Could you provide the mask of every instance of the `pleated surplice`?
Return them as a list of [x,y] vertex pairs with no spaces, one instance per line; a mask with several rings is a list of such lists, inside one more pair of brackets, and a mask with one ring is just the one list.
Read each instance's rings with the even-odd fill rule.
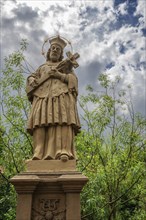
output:
[[55,97],[47,97],[43,98],[35,97],[33,102],[31,111],[28,122],[27,129],[31,134],[36,127],[41,127],[55,125],[72,125],[75,129],[75,133],[80,127],[80,123],[77,110],[76,103],[76,99],[73,95],[72,93],[68,93],[64,94],[64,93],[59,96]]

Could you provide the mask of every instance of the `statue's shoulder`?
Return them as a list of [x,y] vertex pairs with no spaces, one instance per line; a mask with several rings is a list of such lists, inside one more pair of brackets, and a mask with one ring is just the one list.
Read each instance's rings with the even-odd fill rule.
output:
[[38,70],[37,68],[36,73],[38,73],[44,68],[49,65],[46,63],[48,62],[44,63],[38,67]]
[[44,63],[37,68],[40,69],[48,64]]
[[39,66],[39,68],[41,68],[45,66],[56,66],[61,63],[61,61],[59,62],[54,62],[46,61],[45,63]]

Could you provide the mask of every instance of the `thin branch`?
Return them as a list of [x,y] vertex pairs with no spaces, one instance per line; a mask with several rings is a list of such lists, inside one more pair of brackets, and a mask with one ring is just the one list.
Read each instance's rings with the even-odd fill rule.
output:
[[4,180],[6,180],[7,183],[10,184],[9,180],[1,171],[0,174]]
[[20,92],[17,90],[18,91],[18,95],[19,95],[21,99],[20,99],[23,109],[25,115],[28,120],[28,115],[26,109],[26,108],[23,101],[22,102],[22,97]]
[[90,217],[89,216],[94,214],[94,212],[92,212],[88,214],[83,216],[82,218],[81,216],[81,219],[85,219],[86,217]]
[[[7,147],[11,154],[14,164],[15,168],[18,174],[20,172],[17,167],[16,162],[14,157],[13,152],[9,146],[9,143],[7,144],[5,143],[3,139],[2,138],[2,143]],[[10,141],[10,139],[8,135],[7,136],[9,141]],[[13,145],[12,144],[12,146],[13,146]]]
[[33,70],[34,72],[35,70],[31,64],[25,59],[24,60],[24,61],[26,65],[29,72],[31,73],[30,68],[29,70],[28,64]]
[[141,177],[141,174],[131,185],[126,191],[127,192],[125,192],[114,200],[112,201],[107,202],[105,206],[109,204],[112,204],[116,202],[120,199],[131,190],[134,185],[138,182]]
[[2,106],[2,111],[3,115],[10,123],[11,124],[20,132],[26,137],[31,147],[32,150],[33,148],[33,147],[29,138],[27,134],[25,133],[27,132],[25,132],[21,129],[15,124],[11,121],[13,120],[11,120],[6,116],[4,112],[3,105]]

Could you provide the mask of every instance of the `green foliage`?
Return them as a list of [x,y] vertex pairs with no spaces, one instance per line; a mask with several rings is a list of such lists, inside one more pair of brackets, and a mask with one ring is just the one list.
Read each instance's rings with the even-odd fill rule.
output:
[[28,103],[25,91],[26,71],[29,72],[28,65],[25,69],[26,63],[24,54],[27,44],[26,40],[22,40],[20,44],[20,50],[16,51],[4,59],[4,70],[2,71],[2,75],[0,83],[1,93],[0,107],[1,111],[0,120],[0,155],[1,153],[0,162],[0,166],[2,169],[0,178],[0,208],[1,206],[0,215],[0,219],[7,220],[11,219],[15,219],[15,207],[16,203],[15,196],[16,198],[15,191],[9,181],[10,178],[24,169],[24,160],[30,158],[32,149],[30,137],[26,132],[25,126],[26,128],[27,115],[29,111],[29,103]]
[[[89,94],[80,98],[80,105],[84,112],[82,119],[83,119],[84,130],[77,137],[76,142],[79,160],[78,163],[78,167],[89,179],[88,185],[87,183],[82,194],[82,219],[93,220],[113,219],[118,220],[125,220],[145,219],[146,215],[145,211],[146,199],[145,195],[146,191],[145,184],[145,163],[146,131],[146,119],[141,115],[134,112],[132,102],[127,97],[126,91],[122,90],[118,91],[120,80],[118,76],[113,83],[107,75],[103,74],[99,77],[99,81],[103,89],[100,93],[96,91],[89,85],[87,89]],[[128,86],[127,91],[131,88]]]
[[3,220],[13,220],[15,219],[16,203],[16,196],[14,188],[9,182],[3,175],[4,174],[1,174],[0,179],[0,219]]

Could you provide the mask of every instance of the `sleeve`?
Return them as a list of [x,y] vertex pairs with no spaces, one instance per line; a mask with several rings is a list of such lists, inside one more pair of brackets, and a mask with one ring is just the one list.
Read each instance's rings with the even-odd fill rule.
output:
[[72,72],[68,74],[68,87],[69,91],[70,91],[76,94],[77,97],[78,93],[78,81],[77,77],[73,71]]
[[40,77],[40,66],[36,71],[29,76],[28,77],[26,81],[26,91],[28,98],[28,99],[31,103],[33,100],[33,94],[30,95],[29,93],[28,95],[29,87],[30,89],[29,80],[30,77],[36,78],[36,79]]

